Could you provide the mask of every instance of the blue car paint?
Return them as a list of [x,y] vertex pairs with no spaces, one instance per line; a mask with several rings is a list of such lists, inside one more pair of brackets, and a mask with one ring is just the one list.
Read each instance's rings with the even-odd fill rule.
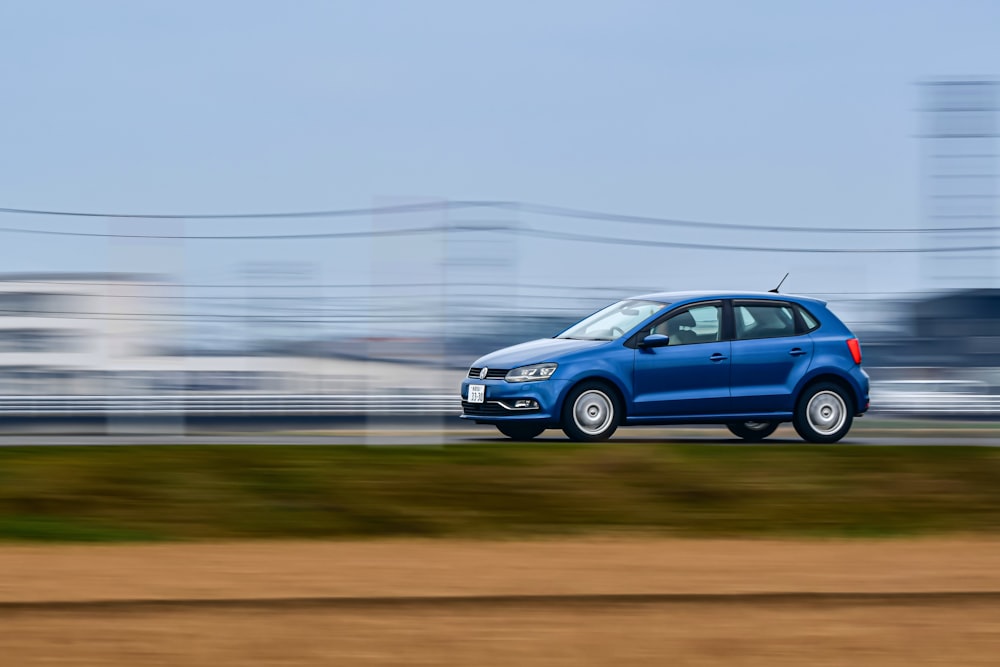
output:
[[815,346],[809,333],[797,336],[763,339],[733,341],[733,356],[730,388],[732,399],[732,411],[738,413],[790,413],[794,408],[793,399],[795,385],[812,363]]
[[[834,378],[851,390],[856,416],[868,410],[869,378],[863,369],[852,360],[845,341],[855,336],[819,299],[781,294],[746,292],[718,293],[678,292],[643,295],[631,298],[670,304],[614,341],[588,341],[553,338],[531,341],[496,351],[478,359],[472,366],[509,369],[540,363],[555,362],[559,367],[549,380],[515,383],[500,379],[466,378],[460,390],[466,399],[470,383],[485,385],[486,401],[534,399],[540,407],[537,411],[484,415],[461,415],[478,423],[532,422],[555,428],[561,424],[564,398],[581,381],[602,380],[617,389],[625,416],[624,425],[647,424],[718,423],[756,420],[788,421],[793,417],[797,396],[811,381]],[[795,302],[807,310],[820,324],[815,330],[795,336],[715,342],[647,349],[627,347],[626,341],[671,311],[702,301],[730,302],[736,300]],[[708,361],[714,355],[725,358]]]
[[731,411],[731,399],[729,387],[731,368],[731,341],[722,341],[702,344],[634,350],[633,386],[635,395],[629,415],[636,419],[662,417],[681,417],[689,415],[727,413]]

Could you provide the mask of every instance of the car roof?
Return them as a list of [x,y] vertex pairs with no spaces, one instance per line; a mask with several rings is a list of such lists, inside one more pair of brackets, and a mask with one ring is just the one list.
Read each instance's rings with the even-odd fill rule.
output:
[[675,292],[663,292],[634,296],[629,298],[675,304],[690,301],[709,299],[757,299],[806,302],[823,305],[824,301],[811,297],[770,292],[738,291],[679,291]]

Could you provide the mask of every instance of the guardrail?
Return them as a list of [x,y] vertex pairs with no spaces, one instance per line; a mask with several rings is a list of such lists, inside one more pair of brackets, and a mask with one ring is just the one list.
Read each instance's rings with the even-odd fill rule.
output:
[[[166,416],[182,415],[231,417],[252,416],[355,416],[374,415],[397,416],[453,416],[461,413],[461,398],[456,394],[408,394],[323,395],[244,395],[56,395],[0,396],[0,417],[47,417]],[[871,412],[915,416],[945,416],[1000,417],[1000,395],[939,392],[880,392],[872,390],[871,399]]]
[[1000,395],[941,392],[890,392],[880,393],[873,390],[871,394],[871,412],[908,415],[913,416],[968,416],[973,417],[1000,416]]
[[88,417],[113,415],[130,416],[200,415],[205,416],[338,416],[373,414],[408,416],[413,415],[456,415],[461,413],[461,400],[457,394],[376,394],[372,395],[122,395],[114,396],[74,395],[0,396],[0,416],[30,417],[35,416]]

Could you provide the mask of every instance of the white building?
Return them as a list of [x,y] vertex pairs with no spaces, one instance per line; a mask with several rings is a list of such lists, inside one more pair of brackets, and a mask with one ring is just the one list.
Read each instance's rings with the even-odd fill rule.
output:
[[0,396],[15,397],[40,396],[245,395],[306,394],[310,395],[419,394],[456,392],[464,372],[448,371],[426,366],[329,357],[221,355],[180,356],[166,352],[181,347],[183,340],[183,301],[179,287],[157,276],[113,273],[40,273],[36,274],[0,274]]
[[155,329],[149,318],[148,301],[143,297],[152,290],[170,289],[156,276],[98,273],[26,273],[22,274],[0,274],[0,394],[51,393],[88,393],[99,391],[107,375],[137,356],[149,354],[169,332]]

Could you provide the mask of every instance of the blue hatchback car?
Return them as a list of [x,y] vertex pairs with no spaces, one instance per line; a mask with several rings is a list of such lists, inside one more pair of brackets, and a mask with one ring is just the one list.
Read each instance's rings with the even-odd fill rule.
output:
[[641,295],[607,306],[556,336],[500,349],[475,361],[462,385],[463,419],[494,425],[504,434],[517,440],[529,440],[548,428],[561,428],[572,441],[606,440],[622,425],[722,424],[744,440],[758,441],[773,433],[780,423],[791,421],[803,440],[820,443],[836,442],[847,434],[855,417],[864,413],[869,407],[869,375],[862,369],[860,341],[820,300],[774,293],[702,293],[680,292]]

